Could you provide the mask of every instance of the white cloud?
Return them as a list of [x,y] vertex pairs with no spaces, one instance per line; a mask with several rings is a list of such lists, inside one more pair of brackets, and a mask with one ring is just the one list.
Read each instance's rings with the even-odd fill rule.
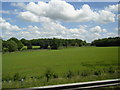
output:
[[25,20],[28,21],[35,22],[39,22],[39,16],[37,16],[34,14],[28,11],[26,12],[22,12],[19,14],[19,18],[20,17]]
[[5,21],[1,16],[0,18],[0,23],[6,22]]
[[[89,29],[86,25],[80,25],[80,27],[76,28],[71,28],[69,29],[62,25],[58,23],[54,22],[48,23],[50,22],[44,22],[41,27],[35,26],[30,25],[24,28],[20,28],[23,29],[17,32],[14,32],[9,30],[9,33],[8,31],[5,33],[3,33],[3,37],[7,39],[11,37],[12,35],[12,37],[16,37],[20,39],[23,38],[29,39],[38,38],[54,38],[52,37],[61,38],[74,38],[74,39],[78,38],[83,40],[87,40],[89,42],[95,39],[97,39],[101,37],[102,35],[102,33],[94,31],[90,31],[93,29],[97,29],[96,28],[100,29],[105,34],[107,33],[103,31],[106,29],[102,29],[100,26],[96,26]],[[3,22],[5,22],[4,19]]]
[[117,37],[118,35],[118,33],[110,32],[105,35],[108,37]]
[[[41,26],[39,27],[30,25],[23,28],[21,28],[15,25],[12,25],[4,19],[0,18],[0,22],[2,22],[1,28],[2,26],[4,30],[7,30],[7,32],[3,34],[3,37],[7,39],[11,37],[16,37],[20,39],[23,38],[29,39],[38,38],[51,38],[55,37],[60,38],[77,38],[81,39],[86,40],[89,42],[95,39],[101,38],[104,36],[108,37],[109,36],[114,36],[117,34],[108,31],[105,29],[99,26],[89,27],[86,25],[79,25],[78,27],[74,28],[68,28],[62,25],[61,22],[61,21],[70,22],[82,22],[93,21],[104,24],[107,23],[111,22],[115,22],[115,18],[114,20],[115,14],[108,10],[101,10],[95,11],[91,9],[89,5],[85,4],[79,9],[75,9],[71,4],[67,3],[64,1],[58,0],[60,1],[51,0],[53,1],[47,2],[49,3],[42,2],[38,2],[37,4],[32,2],[27,4],[28,5],[23,4],[18,4],[18,6],[17,3],[13,4],[13,6],[16,6],[22,7],[22,5],[24,6],[25,11],[18,13],[20,18],[21,18],[26,21],[36,22],[41,24]],[[18,32],[13,32],[16,31]],[[32,22],[31,24],[33,24]]]
[[109,6],[104,9],[108,11],[118,12],[118,10],[119,4],[115,4],[117,5],[109,5]]
[[23,3],[21,2],[14,3],[16,2],[12,2],[11,5],[11,6],[24,8],[27,6]]
[[101,29],[103,30],[101,31],[106,33],[108,31],[105,29]]
[[103,10],[102,10],[98,12],[100,13],[99,14],[97,18],[96,17],[96,21],[103,24],[111,22],[115,22],[115,17],[114,19],[115,16],[116,15],[111,12]]
[[[37,16],[35,17],[39,17],[38,20],[39,22],[39,18],[44,17],[44,18],[48,18],[54,20],[59,20],[69,22],[79,22],[94,21],[101,23],[106,23],[113,22],[115,21],[114,16],[115,18],[115,14],[113,14],[113,13],[109,11],[103,10],[96,12],[91,9],[89,5],[85,4],[79,9],[75,9],[72,5],[64,1],[58,0],[60,1],[52,0],[47,3],[43,2],[38,2],[37,4],[33,2],[31,2],[25,6],[25,9],[28,11],[22,12],[20,14],[21,18],[25,19],[29,17],[30,21],[34,21],[30,19],[30,17],[31,16],[32,19],[33,15],[33,14]],[[27,14],[27,13],[31,15],[28,17]]]
[[107,32],[107,30],[106,29],[102,29],[100,26],[96,26],[90,29],[91,32],[99,33],[103,32]]
[[3,32],[7,30],[8,31],[18,31],[22,29],[20,28],[16,25],[11,25],[8,21],[7,23],[5,19],[4,21],[4,19],[0,17],[0,28],[1,28]]

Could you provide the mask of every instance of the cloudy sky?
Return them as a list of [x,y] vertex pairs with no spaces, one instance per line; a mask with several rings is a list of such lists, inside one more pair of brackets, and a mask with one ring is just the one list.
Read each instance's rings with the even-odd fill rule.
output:
[[2,35],[1,33],[2,38],[6,40],[7,39],[11,37],[15,37],[19,39],[23,38],[27,39],[44,38],[54,38],[52,37],[61,38],[76,38],[80,39],[85,40],[89,42],[93,41],[95,39],[109,37],[113,37],[118,36],[118,19],[120,16],[118,9],[118,5],[117,2],[95,2],[71,2],[67,2],[60,0],[52,0],[48,2],[40,2],[34,3],[36,2],[32,2],[26,3],[28,2],[23,3],[7,2],[3,2],[2,5],[2,9],[0,12],[1,13],[0,18],[0,28],[2,28]]

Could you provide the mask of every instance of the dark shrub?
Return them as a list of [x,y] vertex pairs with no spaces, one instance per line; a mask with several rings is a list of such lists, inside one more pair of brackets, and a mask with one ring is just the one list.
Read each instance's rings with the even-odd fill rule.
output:
[[15,75],[13,77],[14,81],[18,80],[19,78],[19,73],[15,73]]
[[66,75],[67,78],[72,78],[74,75],[72,71],[70,69]]
[[98,75],[96,76],[101,75],[101,71],[96,71],[95,70],[94,75]]
[[53,73],[51,72],[52,71],[48,69],[45,73],[45,77],[47,78],[47,83],[51,77],[52,79]]
[[114,73],[115,72],[114,68],[110,67],[108,70],[108,73]]

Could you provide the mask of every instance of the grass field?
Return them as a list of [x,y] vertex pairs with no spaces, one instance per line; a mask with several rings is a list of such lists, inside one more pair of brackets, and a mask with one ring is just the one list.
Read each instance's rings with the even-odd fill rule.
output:
[[[52,84],[67,83],[72,82],[82,81],[88,81],[96,79],[108,79],[117,78],[116,75],[118,74],[113,74],[120,70],[118,70],[118,47],[76,47],[72,48],[69,48],[57,50],[35,50],[19,52],[9,53],[3,54],[3,79],[4,79],[9,76],[10,77],[14,76],[14,74],[18,72],[21,76],[32,77],[32,76],[37,77],[44,75],[45,71],[49,69],[50,70],[54,72],[60,77],[64,77],[64,75],[70,71],[74,74],[78,74],[75,76],[80,75],[77,73],[89,73],[90,75],[87,74],[88,78],[89,78],[88,80],[83,78],[82,79],[78,79],[79,77],[72,79],[72,81],[66,79],[65,82],[63,82],[53,83],[50,81],[51,83],[43,84],[45,85]],[[3,87],[6,88],[11,87],[5,83],[7,82],[3,83]],[[106,76],[104,76],[104,75],[100,77],[98,72],[103,73],[103,74],[106,73]],[[33,85],[31,84],[33,86],[40,86],[40,84]],[[32,87],[28,85],[29,86],[21,86],[24,87]],[[17,88],[21,87],[18,85],[19,86],[14,86]],[[92,74],[90,73],[94,73],[95,74]],[[98,77],[95,76],[99,75],[98,76]],[[73,80],[77,79],[76,80],[76,81]]]

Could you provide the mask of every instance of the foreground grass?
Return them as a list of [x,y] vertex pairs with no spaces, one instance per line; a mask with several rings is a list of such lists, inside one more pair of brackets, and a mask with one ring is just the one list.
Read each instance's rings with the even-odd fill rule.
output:
[[[54,84],[66,83],[79,82],[96,80],[109,79],[118,78],[119,69],[118,68],[118,47],[81,47],[77,48],[70,48],[58,50],[38,50],[21,52],[9,53],[3,55],[3,88],[14,88],[27,87],[40,86]],[[48,82],[47,80],[47,77],[45,75],[45,71],[49,69],[57,75],[56,79],[55,77],[50,78]],[[20,76],[25,77],[24,81],[22,80],[13,80],[13,76],[18,72]]]

